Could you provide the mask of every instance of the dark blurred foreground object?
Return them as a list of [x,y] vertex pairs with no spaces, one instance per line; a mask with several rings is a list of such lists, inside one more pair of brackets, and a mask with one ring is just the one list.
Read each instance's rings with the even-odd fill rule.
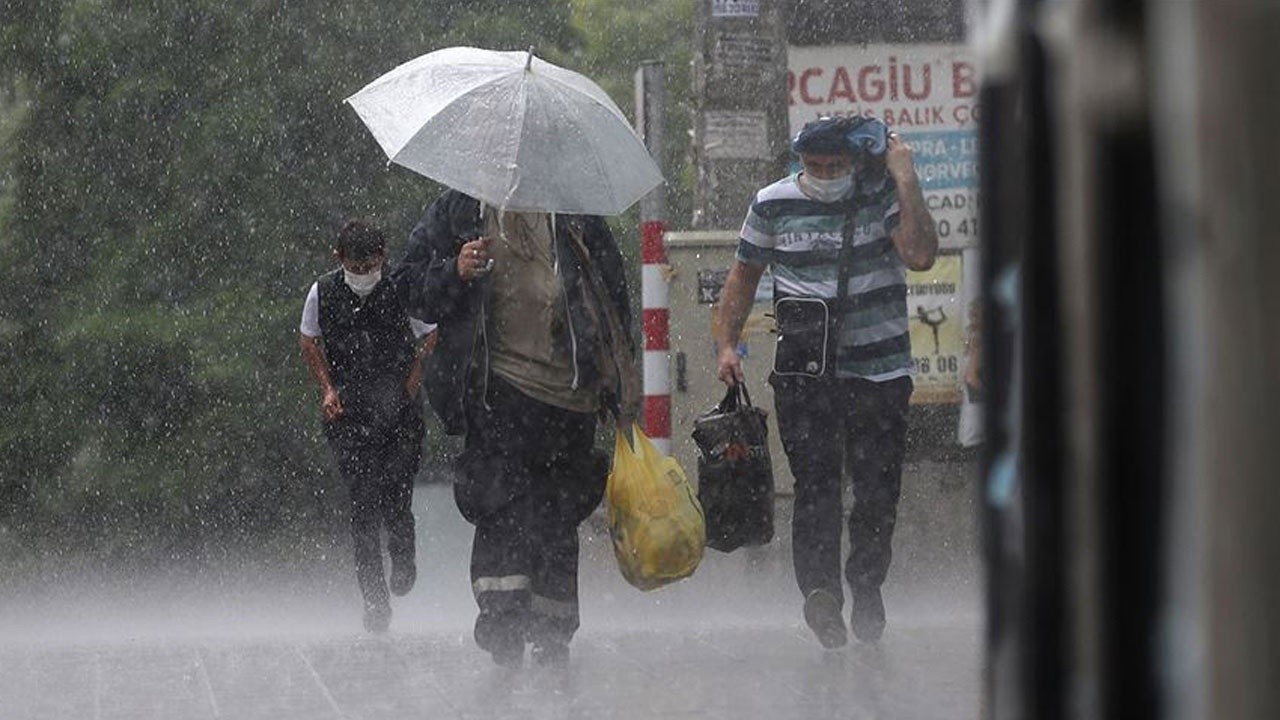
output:
[[721,402],[696,420],[692,437],[698,449],[698,497],[703,507],[706,523],[706,546],[724,552],[730,552],[740,547],[766,544],[773,539],[774,483],[767,436],[767,411],[752,404],[745,383],[736,383],[730,386]]
[[1280,336],[1273,331],[1280,313],[1280,243],[1276,242],[1274,200],[1280,189],[1280,95],[1261,91],[1280,62],[1280,5],[1272,0],[1194,2],[1043,1],[993,4],[984,42],[981,137],[984,287],[983,379],[988,406],[983,508],[989,574],[988,675],[989,718],[1227,720],[1280,718],[1280,523],[1280,449],[1274,429],[1280,421]]

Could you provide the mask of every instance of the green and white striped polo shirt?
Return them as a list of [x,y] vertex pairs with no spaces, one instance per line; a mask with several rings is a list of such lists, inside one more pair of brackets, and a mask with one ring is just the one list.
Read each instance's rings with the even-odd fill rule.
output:
[[852,218],[852,247],[840,336],[836,341],[835,376],[883,381],[911,374],[911,355],[906,298],[906,269],[889,235],[897,225],[899,212],[896,189],[888,180],[869,192],[856,192],[846,199],[829,203],[812,200],[801,191],[795,174],[758,191],[742,228],[736,256],[741,262],[772,266],[775,298],[795,296],[837,299],[838,262],[846,220]]

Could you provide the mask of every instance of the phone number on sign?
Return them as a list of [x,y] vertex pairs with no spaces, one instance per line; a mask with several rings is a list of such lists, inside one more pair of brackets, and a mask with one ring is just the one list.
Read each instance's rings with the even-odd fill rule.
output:
[[912,368],[913,374],[922,375],[953,375],[959,372],[959,360],[955,355],[939,356],[931,357],[912,357]]
[[978,218],[965,218],[953,224],[950,219],[943,218],[936,221],[936,229],[939,239],[944,239],[953,236],[970,238],[974,238],[978,237]]

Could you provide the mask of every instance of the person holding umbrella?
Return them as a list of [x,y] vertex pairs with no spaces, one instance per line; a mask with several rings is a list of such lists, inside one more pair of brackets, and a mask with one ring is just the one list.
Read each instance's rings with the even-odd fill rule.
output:
[[[348,220],[338,232],[334,255],[342,266],[320,277],[309,289],[299,329],[302,356],[323,395],[321,405],[325,435],[350,494],[350,520],[357,579],[364,602],[363,626],[370,632],[384,632],[388,627],[391,613],[388,590],[398,596],[407,594],[416,581],[415,522],[411,509],[414,477],[419,467],[424,430],[418,396],[422,377],[422,355],[429,352],[435,341],[434,328],[408,316],[391,282],[381,277],[386,245],[382,231],[366,220]],[[387,531],[386,549],[392,563],[389,584],[384,571],[382,529]],[[415,338],[423,338],[415,351]]]
[[601,501],[609,466],[607,454],[594,450],[597,415],[607,411],[624,428],[639,414],[642,392],[622,258],[603,215],[617,215],[662,181],[661,174],[616,104],[590,79],[525,53],[449,47],[411,60],[381,76],[348,99],[390,159],[451,188],[434,201],[411,234],[405,258],[393,278],[410,314],[439,325],[440,341],[426,368],[425,389],[447,432],[465,436],[454,495],[463,516],[475,526],[470,573],[478,609],[474,639],[501,666],[521,665],[527,643],[537,664],[565,665],[579,620],[577,527]]
[[428,365],[427,395],[449,432],[465,435],[454,499],[465,518],[475,526],[470,576],[479,611],[474,628],[475,641],[501,666],[520,665],[528,641],[535,662],[554,666],[567,663],[569,643],[579,624],[578,589],[578,526],[601,501],[608,469],[608,457],[594,448],[597,413],[606,410],[624,425],[638,414],[640,391],[623,263],[609,228],[601,217],[502,211],[452,189],[435,201],[411,234],[406,257],[395,277],[407,297],[421,290],[422,307],[409,307],[439,324],[442,342]]

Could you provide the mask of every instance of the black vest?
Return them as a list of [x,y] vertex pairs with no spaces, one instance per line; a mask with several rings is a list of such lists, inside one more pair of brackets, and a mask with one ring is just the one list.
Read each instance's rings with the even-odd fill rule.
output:
[[319,322],[330,373],[344,407],[344,415],[349,422],[380,427],[390,427],[398,421],[408,400],[403,387],[414,358],[413,339],[408,317],[390,281],[382,280],[363,300],[348,287],[340,268],[321,277],[318,282]]

